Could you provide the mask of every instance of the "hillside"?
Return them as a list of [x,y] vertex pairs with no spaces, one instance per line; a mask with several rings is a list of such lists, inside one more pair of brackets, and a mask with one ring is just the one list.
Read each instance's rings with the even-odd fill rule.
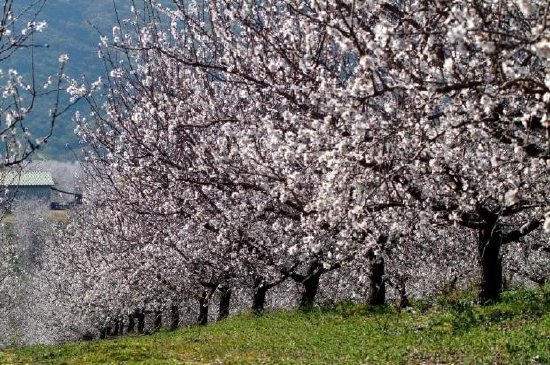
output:
[[149,336],[127,336],[109,340],[77,343],[55,346],[34,346],[0,352],[0,364],[177,364],[182,363],[207,364],[236,364],[251,363],[274,364],[386,364],[406,363],[417,364],[453,363],[544,364],[550,363],[550,286],[538,291],[521,290],[504,294],[502,303],[484,307],[473,307],[470,297],[445,297],[432,302],[417,302],[413,310],[399,313],[388,307],[369,309],[361,306],[343,305],[329,309],[306,312],[280,311],[260,317],[249,315],[237,316],[206,327],[195,327],[174,332],[162,332]]
[[[98,58],[97,49],[100,33],[109,34],[116,19],[112,0],[79,1],[65,0],[48,0],[37,19],[44,20],[49,24],[46,30],[35,37],[35,43],[41,46],[35,49],[36,71],[39,82],[46,80],[48,75],[54,74],[58,71],[59,65],[58,58],[60,54],[67,53],[70,59],[64,72],[72,78],[79,79],[93,80],[104,73],[103,62]],[[53,135],[48,144],[39,152],[42,157],[64,160],[74,158],[70,148],[78,148],[78,141],[74,135],[74,126],[71,119],[77,109],[83,111],[87,110],[85,103],[81,103],[72,110],[61,117],[58,121]],[[32,134],[40,137],[48,127],[44,121],[53,103],[52,99],[40,98],[33,111],[29,116],[29,126]],[[24,75],[28,75],[30,68],[30,50],[20,50],[0,65],[2,69],[14,68]],[[121,5],[121,14],[128,14],[129,4]],[[24,6],[31,1],[17,2],[16,6]]]

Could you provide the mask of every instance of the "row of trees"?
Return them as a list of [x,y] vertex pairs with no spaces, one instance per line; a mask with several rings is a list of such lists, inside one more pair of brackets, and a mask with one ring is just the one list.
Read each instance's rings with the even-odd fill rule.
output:
[[[7,174],[21,171],[21,167],[52,137],[55,124],[61,115],[83,96],[73,94],[75,82],[65,75],[66,55],[60,55],[57,69],[49,70],[41,69],[38,60],[42,55],[42,49],[48,46],[35,41],[35,36],[47,30],[47,23],[39,16],[46,0],[31,0],[25,1],[1,0],[0,5],[0,184],[0,202],[3,207],[7,206],[4,201],[14,194],[8,194],[3,180]],[[32,330],[39,325],[35,317],[32,321],[29,316],[33,304],[39,303],[38,297],[33,297],[34,289],[29,286],[29,280],[38,268],[38,260],[42,249],[45,232],[49,232],[48,225],[43,216],[43,211],[32,203],[17,206],[8,220],[3,208],[0,212],[0,330],[0,347],[13,343],[30,342],[35,333],[40,332]],[[35,117],[38,101],[46,102],[50,107],[49,115],[41,115],[43,125],[30,126],[30,119]],[[66,91],[75,97],[67,101]],[[45,341],[34,338],[34,341]],[[28,332],[20,330],[24,327]]]
[[[62,327],[67,326],[67,322],[60,320],[66,312],[55,309],[60,298],[52,280],[52,273],[48,271],[48,258],[52,251],[56,251],[55,246],[54,233],[66,224],[67,216],[62,212],[49,210],[48,202],[26,198],[14,201],[9,215],[3,216],[0,234],[0,312],[0,347],[33,343],[55,342],[74,338],[74,331],[62,330],[56,325],[57,320]],[[75,191],[80,173],[78,164],[52,161],[44,161],[25,164],[24,171],[50,171],[58,188],[67,191]],[[55,197],[58,201],[66,197]]]
[[46,243],[46,237],[51,236],[50,223],[47,218],[47,207],[42,202],[26,201],[15,205],[9,218],[4,220],[0,238],[0,254],[2,258],[0,262],[0,308],[2,312],[0,319],[0,347],[27,343],[46,342],[51,342],[40,314],[48,313],[40,311],[44,304],[41,292],[34,284],[33,278],[40,269],[44,250],[47,250]]
[[104,80],[105,104],[88,99],[94,110],[91,116],[76,115],[79,136],[90,145],[85,165],[90,180],[87,203],[53,244],[40,276],[77,320],[119,333],[122,323],[143,328],[144,312],[155,313],[154,327],[162,324],[161,312],[170,312],[172,327],[181,321],[181,307],[195,302],[196,322],[208,321],[208,304],[214,295],[219,298],[219,318],[229,314],[233,292],[252,310],[261,312],[269,299],[272,305],[313,305],[323,290],[334,300],[350,298],[374,304],[384,303],[388,292],[406,307],[409,295],[425,295],[476,282],[480,304],[498,300],[506,270],[540,283],[548,279],[548,238],[541,229],[550,230],[548,195],[550,159],[550,80],[546,74],[550,57],[549,4],[541,1],[502,1],[480,2],[413,0],[392,2],[378,1],[188,1],[174,0],[164,5],[132,2],[133,17],[114,26],[112,37],[102,37],[101,53],[109,74]]

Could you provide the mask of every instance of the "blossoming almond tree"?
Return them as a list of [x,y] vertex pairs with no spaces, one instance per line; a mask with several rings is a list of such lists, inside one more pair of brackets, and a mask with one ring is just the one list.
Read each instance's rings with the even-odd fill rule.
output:
[[[121,76],[129,74],[119,68],[113,74],[112,102],[108,106],[111,110],[105,120],[99,120],[100,128],[90,128],[83,122],[81,131],[87,138],[107,148],[110,153],[108,158],[116,167],[124,188],[137,194],[124,197],[128,201],[135,200],[141,213],[176,217],[177,224],[168,224],[172,219],[165,219],[164,235],[165,243],[185,256],[192,257],[195,262],[210,262],[210,268],[219,267],[216,274],[197,280],[207,287],[217,287],[237,270],[239,253],[255,252],[265,258],[271,267],[279,267],[271,279],[257,273],[252,275],[260,293],[257,297],[256,306],[262,307],[266,289],[285,278],[280,269],[286,262],[270,254],[266,242],[281,243],[275,236],[269,239],[267,232],[262,232],[268,241],[258,245],[259,235],[251,238],[249,232],[255,221],[271,221],[271,226],[276,226],[271,215],[278,212],[285,213],[278,204],[271,204],[263,212],[256,207],[265,205],[260,199],[271,199],[270,190],[243,178],[246,166],[239,167],[236,151],[229,147],[230,141],[218,128],[226,122],[226,118],[195,113],[200,108],[206,111],[212,101],[198,91],[211,76],[209,71],[203,75],[206,80],[191,79],[192,70],[178,69],[178,61],[170,57],[164,57],[159,50],[148,48],[162,46],[162,40],[148,40],[144,37],[144,43],[137,46],[144,52],[139,56],[147,59],[136,72],[141,78],[133,85]],[[120,112],[118,100],[123,100],[125,105],[132,105],[133,109]],[[278,244],[274,250],[285,254],[285,249]],[[213,260],[209,258],[208,247],[212,247]],[[218,86],[218,93],[222,94],[224,89]],[[287,226],[282,221],[277,226]],[[190,86],[181,88],[188,81]],[[154,52],[158,57],[150,57]],[[251,261],[243,257],[244,262]],[[121,30],[115,29],[117,35]]]
[[415,158],[401,159],[401,172],[393,176],[398,192],[406,194],[448,219],[478,232],[478,262],[481,273],[479,301],[485,302],[497,299],[502,286],[501,246],[519,239],[541,226],[547,209],[549,127],[546,121],[549,101],[547,72],[548,58],[548,5],[532,1],[527,8],[524,3],[490,3],[461,5],[451,2],[441,2],[426,8],[408,5],[382,6],[390,18],[382,27],[376,60],[388,70],[388,81],[399,87],[408,86],[400,105],[396,105],[394,114],[402,124],[396,132],[399,137],[399,147],[411,152]]
[[[407,265],[407,256],[442,259],[430,262],[416,270],[436,282],[439,264],[459,270],[472,266],[460,245],[471,228],[477,233],[476,248],[480,276],[479,302],[497,300],[502,286],[502,246],[520,240],[547,223],[548,159],[548,5],[541,2],[505,2],[409,1],[392,4],[380,1],[322,3],[285,1],[241,3],[221,0],[207,3],[174,1],[168,6],[149,4],[144,13],[135,8],[135,18],[114,28],[112,40],[104,37],[102,55],[109,68],[107,103],[89,120],[79,117],[80,133],[94,147],[89,159],[108,188],[104,199],[112,214],[125,220],[103,229],[132,240],[118,239],[122,252],[129,241],[140,246],[140,254],[149,267],[183,265],[185,274],[179,290],[197,293],[202,310],[214,287],[226,294],[229,287],[248,283],[254,287],[254,300],[266,297],[264,289],[291,277],[303,286],[302,304],[313,304],[322,275],[345,265],[367,265],[371,290],[369,303],[383,302],[386,282],[402,289],[415,267]],[[172,251],[173,262],[158,253],[162,247]]]

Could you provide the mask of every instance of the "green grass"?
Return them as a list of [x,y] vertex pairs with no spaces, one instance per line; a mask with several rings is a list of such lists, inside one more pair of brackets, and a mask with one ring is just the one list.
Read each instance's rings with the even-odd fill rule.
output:
[[490,364],[550,364],[550,287],[538,291],[521,290],[505,293],[500,303],[484,307],[473,306],[470,296],[450,296],[418,305],[414,311],[397,313],[392,307],[374,308],[343,304],[328,309],[307,311],[280,311],[257,317],[250,315],[237,316],[206,327],[195,327],[174,332],[161,332],[148,336],[127,336],[109,340],[74,343],[56,346],[32,346],[0,352],[0,363],[15,364],[273,364],[409,364],[463,363]]

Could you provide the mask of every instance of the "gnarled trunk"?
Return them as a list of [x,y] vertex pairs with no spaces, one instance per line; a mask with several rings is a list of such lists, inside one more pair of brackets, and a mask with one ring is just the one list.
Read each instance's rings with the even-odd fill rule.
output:
[[370,271],[369,278],[369,288],[367,302],[370,305],[381,305],[385,303],[385,297],[386,291],[384,278],[385,270],[385,265],[384,260],[381,254],[376,254],[373,248],[368,250],[369,267]]
[[208,321],[209,302],[209,298],[210,296],[208,291],[204,290],[199,298],[199,313],[197,321],[197,324],[202,325],[207,325]]
[[266,296],[268,290],[268,286],[264,284],[262,280],[255,281],[253,296],[252,307],[252,311],[256,314],[261,314],[263,311],[265,306]]
[[143,334],[144,333],[145,323],[145,315],[143,311],[144,310],[137,310],[134,315],[137,321],[137,330],[139,334]]
[[400,287],[399,288],[399,308],[402,309],[409,307],[410,307],[410,302],[408,296],[406,292],[406,286],[404,285]]
[[308,276],[301,282],[303,286],[304,290],[301,297],[300,302],[300,308],[308,308],[314,305],[315,298],[318,291],[320,278],[322,271],[320,270],[316,270]]
[[178,306],[172,305],[171,308],[171,313],[170,330],[174,330],[178,328],[180,320],[179,310]]
[[494,225],[489,225],[479,231],[478,251],[478,262],[480,270],[480,280],[478,294],[478,303],[483,304],[498,301],[501,293],[503,282],[503,276],[502,259],[500,255],[500,250],[503,242],[503,238]]
[[155,314],[153,328],[154,331],[157,331],[161,329],[162,325],[162,312],[160,311],[156,311]]
[[134,314],[128,314],[128,318],[127,333],[131,333],[135,331],[135,321]]
[[397,277],[395,284],[395,287],[397,291],[398,297],[398,303],[399,309],[403,309],[409,307],[410,307],[410,303],[406,288],[407,288],[406,284],[408,280],[408,276],[398,274]]
[[226,285],[221,285],[217,288],[220,292],[219,307],[218,317],[218,321],[223,319],[229,316],[230,308],[230,303],[232,291],[230,287]]
[[122,324],[120,320],[118,319],[117,318],[114,322],[114,326],[112,334],[113,336],[117,336],[122,335]]
[[99,338],[102,339],[106,339],[107,337],[108,329],[107,327],[103,327],[100,329],[100,333]]
[[266,282],[263,277],[257,275],[254,279],[252,307],[252,311],[259,316],[263,311],[265,306],[267,292],[271,289],[285,281],[288,276],[288,272],[278,279],[271,282]]

